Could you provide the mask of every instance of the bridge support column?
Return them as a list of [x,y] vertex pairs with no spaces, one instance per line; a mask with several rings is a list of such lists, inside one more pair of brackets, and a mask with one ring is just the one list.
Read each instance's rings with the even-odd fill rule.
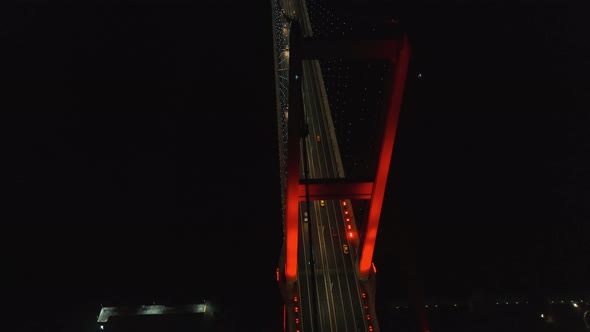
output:
[[299,194],[300,172],[300,142],[302,135],[302,131],[304,120],[302,96],[302,65],[299,54],[302,36],[299,24],[295,23],[291,25],[290,38],[291,47],[289,51],[289,108],[287,147],[287,173],[286,206],[285,216],[286,222],[286,255],[285,272],[286,282],[291,285],[297,280],[298,239],[299,221]]
[[362,246],[359,267],[359,275],[361,280],[366,280],[369,276],[383,201],[391,160],[401,107],[410,56],[410,48],[407,36],[404,32],[401,39],[381,40],[329,40],[311,37],[305,38],[301,45],[301,59],[323,59],[336,58],[359,59],[384,59],[389,60],[391,64],[388,84],[390,89],[389,98],[386,102],[386,112],[378,164],[375,179],[372,185],[366,230]]
[[[310,199],[370,199],[367,224],[360,251],[359,268],[359,276],[364,285],[374,292],[374,277],[371,281],[372,261],[378,228],[391,161],[401,108],[410,56],[409,41],[404,33],[401,39],[381,40],[328,40],[309,37],[304,39],[298,21],[293,21],[290,29],[289,80],[289,91],[288,102],[289,108],[287,148],[287,177],[285,223],[285,259],[284,270],[287,289],[297,289],[299,212],[299,200]],[[300,172],[300,147],[304,123],[302,85],[302,59],[321,59],[323,58],[388,59],[391,63],[388,85],[390,92],[386,101],[386,109],[383,132],[376,174],[373,182],[345,183],[326,183],[322,181],[314,183],[301,183],[299,176]],[[289,302],[287,302],[287,322],[290,316]],[[373,292],[370,299],[374,300]]]
[[361,255],[359,265],[359,275],[362,280],[366,280],[369,276],[378,228],[391,160],[401,107],[410,56],[409,43],[406,35],[404,35],[401,47],[399,51],[399,55],[391,58],[391,75],[389,100],[387,102],[387,108],[376,174],[368,212],[368,217],[365,235],[361,250]]

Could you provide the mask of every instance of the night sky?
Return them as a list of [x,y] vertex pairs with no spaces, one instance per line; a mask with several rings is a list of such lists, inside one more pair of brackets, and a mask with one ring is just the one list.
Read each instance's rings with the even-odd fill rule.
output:
[[[218,302],[226,315],[224,330],[278,331],[283,310],[274,274],[282,240],[270,10],[270,3],[238,1],[170,2],[156,1],[87,4],[29,2],[25,5],[3,5],[0,14],[2,45],[0,72],[4,84],[1,91],[2,191],[3,306],[13,309],[16,331],[77,331],[91,329],[101,304],[195,303],[205,298]],[[405,23],[414,47],[404,113],[401,117],[375,260],[378,270],[380,301],[407,297],[402,266],[416,265],[427,296],[470,296],[476,290],[494,295],[512,293],[536,295],[589,292],[590,136],[587,23],[583,8],[572,2],[534,2],[503,6],[489,2],[450,3],[421,2],[383,6]]]

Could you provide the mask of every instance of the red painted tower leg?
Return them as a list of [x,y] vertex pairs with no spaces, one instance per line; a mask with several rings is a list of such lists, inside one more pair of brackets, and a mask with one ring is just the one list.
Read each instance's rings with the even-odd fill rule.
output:
[[286,260],[285,273],[286,281],[289,285],[296,281],[297,277],[298,239],[298,235],[299,195],[298,191],[299,183],[299,137],[292,137],[291,132],[291,122],[297,122],[292,120],[289,123],[287,182],[286,209],[285,213],[286,225]]
[[380,217],[393,149],[398,123],[410,55],[409,42],[405,34],[402,41],[402,46],[398,57],[391,60],[394,67],[393,77],[386,114],[383,134],[378,164],[368,214],[368,218],[365,236],[362,247],[359,268],[360,276],[361,280],[367,280],[370,272]]
[[291,25],[290,36],[290,41],[291,47],[289,57],[289,107],[287,147],[287,173],[286,206],[285,216],[286,222],[286,252],[285,275],[287,284],[292,285],[297,279],[298,240],[299,210],[300,158],[300,150],[301,130],[303,122],[302,85],[301,68],[302,66],[299,54],[302,36],[299,25],[296,21]]

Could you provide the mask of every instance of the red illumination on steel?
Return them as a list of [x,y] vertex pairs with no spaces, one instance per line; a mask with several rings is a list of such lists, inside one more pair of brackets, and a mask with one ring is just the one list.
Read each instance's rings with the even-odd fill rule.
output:
[[375,266],[373,262],[372,265],[373,273],[376,273],[377,271]]
[[[373,190],[373,182],[351,182],[349,183],[311,183],[307,184],[308,193],[311,200],[327,199],[341,199],[345,198],[350,199],[371,199],[371,195]],[[307,199],[306,185],[300,182],[298,191],[300,201],[306,201]]]
[[276,278],[277,282],[280,281],[280,272],[278,267],[276,270]]
[[286,305],[284,305],[283,316],[283,330],[286,332]]
[[398,58],[392,58],[391,64],[394,68],[393,79],[389,96],[387,113],[385,118],[383,135],[379,155],[379,159],[373,189],[372,197],[370,201],[365,237],[363,243],[359,265],[360,279],[367,280],[370,271],[377,233],[387,181],[398,123],[401,107],[408,67],[410,54],[409,44],[407,35],[404,35]]
[[303,117],[302,90],[301,80],[296,79],[302,70],[302,64],[299,55],[299,49],[302,35],[298,24],[292,24],[290,32],[291,33],[290,40],[291,44],[290,57],[289,74],[289,110],[290,114],[287,127],[287,177],[286,196],[285,219],[285,275],[287,283],[293,284],[297,278],[298,236],[299,217],[300,157],[300,151],[301,129]]
[[349,224],[348,223],[347,227],[350,231],[351,228],[351,225]]
[[298,225],[297,221],[298,217],[298,200],[293,200],[288,198],[286,213],[286,254],[285,275],[288,281],[295,281],[297,274],[297,261],[298,239]]
[[[284,273],[287,283],[296,282],[297,277],[299,215],[299,202],[307,199],[314,200],[370,199],[366,228],[359,235],[363,235],[359,264],[359,278],[366,280],[371,269],[376,272],[372,259],[387,181],[398,123],[409,58],[409,45],[406,35],[402,41],[390,41],[386,43],[374,41],[363,44],[363,47],[354,47],[348,52],[363,55],[369,51],[390,57],[392,67],[392,82],[390,91],[385,102],[387,106],[382,139],[374,182],[334,184],[306,184],[299,179],[300,169],[300,123],[298,119],[303,117],[303,110],[300,79],[298,82],[293,73],[301,73],[301,45],[302,34],[294,32],[301,27],[296,22],[291,32],[292,51],[289,80],[290,114],[288,121],[287,166],[286,206],[285,211],[285,260]],[[330,52],[335,47],[329,47],[322,42],[315,44],[309,43],[309,53],[322,45]],[[346,222],[350,222],[346,201],[342,201]],[[366,314],[369,331],[373,331],[370,314]],[[348,236],[352,239],[355,233],[348,231]],[[295,316],[295,323],[300,324],[300,318]],[[296,332],[300,332],[300,326],[296,326]],[[362,296],[365,300],[367,296],[364,291]],[[320,135],[315,138],[320,142]],[[347,231],[352,227],[347,224]],[[296,313],[300,310],[295,306]],[[297,303],[297,296],[293,299]],[[370,302],[366,300],[362,303]]]
[[298,301],[298,297],[296,295],[294,298],[294,302],[297,302]]

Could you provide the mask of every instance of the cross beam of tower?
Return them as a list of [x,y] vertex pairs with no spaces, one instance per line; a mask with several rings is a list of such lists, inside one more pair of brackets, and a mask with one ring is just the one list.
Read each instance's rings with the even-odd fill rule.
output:
[[[339,40],[304,37],[298,21],[293,21],[290,28],[289,99],[289,111],[287,149],[287,177],[285,222],[286,236],[285,275],[287,283],[292,284],[297,280],[298,230],[299,202],[308,198],[315,199],[370,199],[365,235],[362,243],[359,266],[359,277],[365,281],[369,275],[386,186],[401,107],[410,56],[410,49],[407,37],[404,33],[400,39],[376,40]],[[381,59],[390,61],[387,86],[386,114],[383,126],[377,169],[373,181],[356,183],[349,182],[329,183],[302,183],[299,177],[301,164],[300,155],[300,141],[304,136],[304,124],[302,85],[302,59],[323,59],[325,58],[370,59]],[[305,188],[306,184],[308,191],[306,196]]]

